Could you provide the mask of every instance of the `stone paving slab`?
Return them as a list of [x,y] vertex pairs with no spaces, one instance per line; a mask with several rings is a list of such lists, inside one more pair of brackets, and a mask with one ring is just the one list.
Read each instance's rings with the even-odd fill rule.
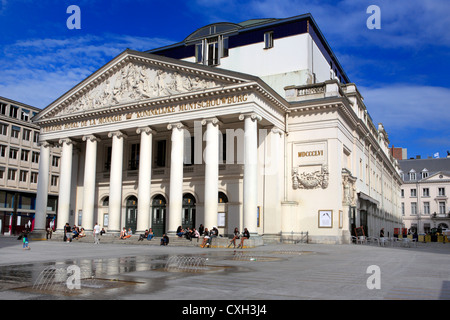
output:
[[[30,241],[31,250],[23,250],[21,242],[14,237],[0,237],[0,299],[20,300],[25,299],[79,299],[86,300],[109,299],[132,300],[192,300],[201,301],[238,299],[245,300],[365,300],[369,299],[384,300],[450,300],[450,245],[430,245],[420,244],[414,248],[392,247],[380,247],[368,245],[330,245],[308,244],[286,245],[268,245],[240,250],[220,248],[203,249],[199,247],[126,245],[113,243],[96,245],[92,243],[44,241]],[[82,285],[80,290],[64,294],[31,289],[44,269],[50,266],[61,269],[74,265],[89,271],[96,286]],[[164,267],[169,259],[174,256],[199,258],[207,268],[197,272],[182,270],[168,272]],[[368,283],[380,283],[380,289],[368,289]],[[195,294],[187,295],[186,288],[195,288]],[[379,277],[375,279],[377,272],[371,271],[371,266],[379,269]]]

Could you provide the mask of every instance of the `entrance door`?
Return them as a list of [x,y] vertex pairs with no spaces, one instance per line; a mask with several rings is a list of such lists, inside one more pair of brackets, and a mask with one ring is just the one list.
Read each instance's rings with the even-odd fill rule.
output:
[[195,225],[196,207],[195,202],[196,204],[195,197],[191,194],[188,193],[183,195],[183,200],[182,221],[182,228],[185,229],[189,227],[191,229],[196,226]]
[[135,233],[137,226],[137,198],[134,196],[132,196],[127,199],[126,206],[126,218],[125,225],[127,232],[130,227],[132,231],[134,233]]
[[165,225],[166,211],[166,199],[161,195],[157,195],[153,198],[152,205],[152,230],[155,237],[161,237],[166,231]]

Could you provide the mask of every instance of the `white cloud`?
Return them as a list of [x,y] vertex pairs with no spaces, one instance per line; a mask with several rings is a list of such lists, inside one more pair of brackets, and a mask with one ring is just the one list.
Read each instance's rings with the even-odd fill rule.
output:
[[359,89],[364,98],[366,106],[376,125],[379,122],[383,123],[385,127],[389,131],[407,132],[409,129],[436,130],[434,131],[447,130],[450,122],[450,114],[449,110],[450,92],[450,88],[401,84],[397,84],[377,88],[361,87]]
[[50,38],[21,40],[2,48],[3,53],[0,59],[0,95],[41,108],[46,106],[126,49],[141,50],[143,51],[173,43],[173,41],[157,38],[136,37],[125,35],[108,34],[103,36],[94,36],[90,35],[66,39]]

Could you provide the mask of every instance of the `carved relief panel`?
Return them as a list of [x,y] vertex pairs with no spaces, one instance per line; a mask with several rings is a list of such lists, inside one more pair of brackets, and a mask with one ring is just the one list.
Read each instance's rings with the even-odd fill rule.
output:
[[328,187],[329,179],[329,173],[327,159],[327,141],[322,142],[304,143],[299,143],[293,144],[292,151],[292,186],[294,190],[299,189],[313,189],[320,188],[325,189]]
[[167,96],[216,87],[223,84],[216,81],[195,76],[182,74],[176,71],[172,70],[159,69],[148,65],[130,62],[123,67],[94,88],[81,95],[78,99],[68,105],[55,113],[54,116],[58,116],[96,109],[130,102],[162,97]]

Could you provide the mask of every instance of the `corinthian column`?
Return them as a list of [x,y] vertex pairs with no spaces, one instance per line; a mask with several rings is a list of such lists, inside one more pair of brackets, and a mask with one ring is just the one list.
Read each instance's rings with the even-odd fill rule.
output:
[[257,121],[262,119],[261,117],[255,114],[248,114],[244,115],[240,115],[239,119],[244,121],[244,179],[243,177],[244,215],[243,220],[244,224],[243,228],[247,228],[250,233],[257,233],[257,199],[258,189],[257,166]]
[[138,201],[137,231],[138,232],[144,232],[147,228],[151,227],[150,210],[151,177],[152,151],[152,136],[157,132],[148,127],[143,128],[138,128],[136,132],[141,135],[140,148],[139,171]]
[[204,226],[210,229],[214,226],[217,226],[218,196],[219,152],[219,122],[217,118],[212,118],[210,119],[206,119],[202,121],[202,125],[206,125],[206,129],[205,136],[206,134],[205,163],[205,188],[204,213],[205,217]]
[[97,143],[100,139],[93,135],[86,135],[88,136],[83,136],[82,140],[86,141],[85,162],[84,174],[83,197],[83,205],[82,220],[82,224],[85,229],[85,231],[89,231],[93,230],[94,222],[95,195],[96,171],[97,147]]
[[112,139],[112,147],[110,175],[109,209],[109,223],[108,232],[120,232],[120,226],[122,206],[122,182],[123,160],[123,140],[126,135],[119,131],[117,131],[108,133],[108,137]]
[[182,225],[182,212],[183,190],[183,167],[184,145],[184,134],[183,129],[184,125],[181,123],[176,123],[167,125],[168,130],[172,130],[171,145],[171,155],[170,178],[170,191],[168,223],[168,233],[175,234],[178,226]]
[[60,179],[59,190],[58,205],[58,209],[57,230],[63,231],[65,223],[69,222],[70,206],[71,192],[72,168],[73,142],[70,138],[60,139],[59,143],[62,147],[61,158]]

